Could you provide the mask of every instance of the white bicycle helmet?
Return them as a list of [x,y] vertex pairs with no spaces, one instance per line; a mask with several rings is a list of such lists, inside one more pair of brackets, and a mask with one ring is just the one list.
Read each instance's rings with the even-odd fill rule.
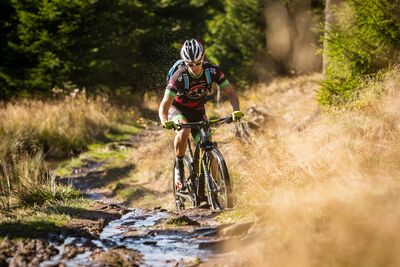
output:
[[199,61],[203,58],[204,52],[204,50],[202,44],[198,41],[194,39],[190,39],[192,40],[186,40],[183,45],[180,52],[181,57],[184,61],[188,61],[193,62]]

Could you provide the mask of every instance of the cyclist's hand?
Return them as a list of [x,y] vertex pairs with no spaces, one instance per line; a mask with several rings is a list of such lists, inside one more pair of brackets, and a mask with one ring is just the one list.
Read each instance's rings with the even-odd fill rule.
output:
[[175,130],[178,130],[178,128],[177,124],[173,121],[166,121],[165,123],[164,121],[163,128]]
[[244,115],[245,114],[241,111],[234,111],[232,114],[232,121],[235,122],[239,121],[241,117],[242,118]]

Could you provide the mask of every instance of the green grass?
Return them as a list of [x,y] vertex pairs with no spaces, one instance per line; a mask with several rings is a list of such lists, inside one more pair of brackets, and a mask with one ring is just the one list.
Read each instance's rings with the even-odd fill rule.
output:
[[246,207],[242,208],[237,208],[233,210],[225,211],[221,212],[216,218],[216,220],[223,224],[230,223],[234,223],[242,221],[252,220],[256,219],[255,218],[254,214],[256,213],[255,210],[250,207]]
[[113,141],[120,141],[129,140],[131,136],[139,133],[142,131],[143,127],[139,125],[130,125],[122,124],[118,124],[112,128],[106,135],[107,138]]
[[0,240],[6,237],[11,239],[18,238],[34,238],[41,237],[49,233],[56,233],[62,230],[62,227],[73,217],[77,216],[85,210],[89,208],[92,203],[92,201],[82,198],[56,202],[52,204],[48,204],[27,208],[20,208],[8,213],[4,212],[0,213]]
[[109,138],[108,143],[95,143],[88,145],[88,151],[81,153],[78,157],[66,160],[59,164],[58,168],[54,171],[56,175],[61,176],[66,176],[70,175],[74,169],[79,169],[84,167],[87,162],[105,162],[98,170],[103,170],[111,168],[121,167],[121,163],[127,158],[130,152],[129,149],[125,149],[123,148],[119,149],[115,149],[111,148],[110,143],[117,142],[129,139],[133,135],[137,134],[142,130],[140,126],[128,125],[119,124],[117,128],[106,136]]
[[63,215],[57,214],[52,215],[39,213],[34,216],[29,217],[24,219],[17,219],[1,220],[0,225],[0,236],[4,237],[7,236],[11,238],[34,238],[42,236],[47,233],[57,232],[60,227],[66,224],[69,218],[67,215]]
[[118,192],[118,196],[119,196],[123,199],[129,201],[142,197],[146,194],[146,190],[139,186],[133,186],[124,189]]
[[142,187],[137,185],[133,185],[120,182],[118,182],[111,185],[111,189],[116,196],[123,201],[128,202],[128,203],[139,198],[143,197],[147,194],[146,189]]
[[110,162],[124,160],[127,156],[129,152],[127,149],[119,150],[112,150],[110,149],[106,146],[99,146],[98,148],[92,149],[87,152],[83,154],[82,154],[80,158],[87,160],[98,161],[96,162],[108,160]]
[[80,192],[71,186],[52,184],[28,184],[30,185],[25,185],[15,191],[15,195],[18,200],[18,204],[22,206],[27,206],[42,205],[47,202],[48,203],[52,203],[69,199],[79,198],[82,194]]

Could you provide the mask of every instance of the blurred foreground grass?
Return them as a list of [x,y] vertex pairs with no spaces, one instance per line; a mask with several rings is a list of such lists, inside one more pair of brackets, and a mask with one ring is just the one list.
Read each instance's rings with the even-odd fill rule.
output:
[[268,112],[267,118],[258,131],[254,131],[251,143],[244,143],[234,140],[222,148],[231,172],[235,174],[235,185],[236,211],[220,216],[223,221],[250,219],[256,216],[263,233],[250,244],[236,244],[247,266],[258,266],[261,262],[267,266],[399,266],[400,235],[397,228],[400,217],[400,104],[398,67],[394,67],[374,80],[364,81],[365,93],[356,101],[340,108],[318,111],[313,99],[315,90],[318,86],[318,77],[313,76],[282,80],[254,89],[254,93],[248,93],[243,105],[263,106]]

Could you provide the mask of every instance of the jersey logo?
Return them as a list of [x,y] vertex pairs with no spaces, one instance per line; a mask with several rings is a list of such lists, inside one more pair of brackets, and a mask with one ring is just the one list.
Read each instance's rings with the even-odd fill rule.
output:
[[207,94],[208,88],[202,84],[200,85],[194,86],[188,91],[186,95],[191,99],[197,99]]

